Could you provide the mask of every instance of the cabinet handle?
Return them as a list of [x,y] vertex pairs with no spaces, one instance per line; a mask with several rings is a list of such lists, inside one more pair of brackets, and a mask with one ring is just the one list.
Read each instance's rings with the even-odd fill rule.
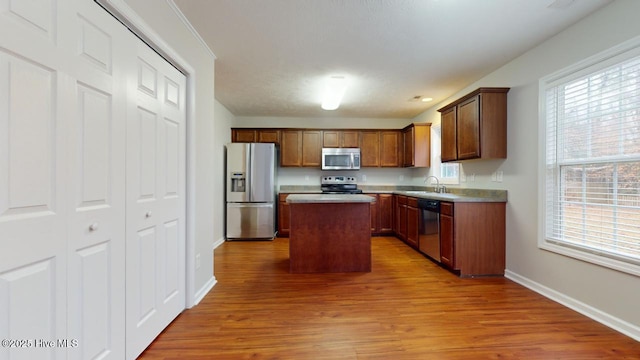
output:
[[152,215],[152,211],[147,211],[145,215],[146,218],[150,218]]
[[94,231],[98,230],[99,224],[97,223],[93,223],[89,226],[89,230],[93,232]]

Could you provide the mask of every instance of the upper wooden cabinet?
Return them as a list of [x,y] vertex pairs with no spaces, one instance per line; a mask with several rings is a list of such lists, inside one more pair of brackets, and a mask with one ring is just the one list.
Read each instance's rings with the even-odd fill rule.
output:
[[403,166],[408,167],[430,167],[430,123],[416,123],[408,126],[402,130],[403,140]]
[[323,143],[322,137],[323,135],[323,131],[317,130],[303,130],[302,133],[302,167],[320,167],[322,163],[321,155]]
[[270,143],[274,143],[279,144],[280,140],[280,129],[252,129],[232,128],[231,130],[232,134],[231,138],[233,142],[247,142]]
[[355,148],[359,147],[359,132],[354,130],[323,130],[323,147],[328,148]]
[[287,167],[321,167],[322,130],[281,130],[280,135],[280,166]]
[[441,114],[442,131],[441,150],[443,162],[456,160],[475,159],[507,158],[507,94],[510,88],[479,88],[479,89],[438,110]]
[[302,131],[298,130],[282,130],[281,134],[280,151],[280,165],[284,167],[298,167],[302,166]]
[[402,139],[401,132],[397,130],[385,130],[380,132],[380,167],[400,167],[402,164],[402,155],[401,151]]
[[424,123],[409,124],[405,129],[365,129],[361,130],[345,129],[309,129],[287,128],[231,128],[232,142],[258,142],[275,143],[280,146],[280,166],[287,167],[321,167],[321,156],[322,148],[361,148],[361,167],[429,167],[430,153],[430,124]]
[[371,131],[367,130],[368,131],[360,131],[360,142],[359,140],[361,155],[361,167],[380,167],[380,132],[372,130]]

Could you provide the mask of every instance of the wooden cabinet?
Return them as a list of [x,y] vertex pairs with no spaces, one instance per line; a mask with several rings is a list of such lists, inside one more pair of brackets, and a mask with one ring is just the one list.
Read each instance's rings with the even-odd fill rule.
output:
[[402,195],[396,195],[396,216],[397,226],[396,224],[397,231],[396,235],[405,242],[407,234],[407,197]]
[[456,107],[453,107],[446,110],[441,113],[441,161],[444,162],[457,160],[457,153],[456,128],[457,111]]
[[456,160],[475,159],[507,158],[507,94],[510,88],[480,88],[475,91],[438,110],[441,114],[442,130],[441,150],[443,162]]
[[397,130],[386,130],[380,132],[379,140],[380,144],[380,167],[400,167],[402,164],[402,155],[401,151],[402,137],[401,132]]
[[290,232],[290,216],[289,205],[286,201],[286,197],[291,194],[285,193],[280,193],[278,196],[278,211],[277,215],[278,219],[277,224],[278,222],[278,237],[288,237]]
[[279,144],[280,142],[280,130],[274,129],[260,129],[262,130],[257,130],[257,142],[260,143],[272,143]]
[[354,130],[323,130],[323,147],[328,148],[355,148],[359,147],[359,132]]
[[322,149],[322,131],[318,130],[306,130],[302,132],[302,167],[321,167],[322,163],[321,155]]
[[393,234],[393,200],[392,202],[393,196],[392,194],[378,194],[378,200],[379,222],[379,233],[383,235]]
[[272,143],[279,144],[280,138],[280,129],[252,129],[232,128],[232,137],[231,135],[232,142],[249,142],[268,143]]
[[371,207],[370,209],[371,223],[371,233],[372,235],[380,233],[379,232],[379,210],[378,195],[376,194],[366,194],[366,195],[371,197],[375,200],[374,201],[370,203]]
[[380,167],[380,131],[360,131],[360,140],[359,140],[361,152],[361,167]]
[[453,248],[454,244],[453,240],[454,236],[453,217],[453,203],[441,202],[440,219],[440,247],[441,263],[452,270],[454,267],[454,261],[453,256],[454,252]]
[[393,215],[393,201],[392,203],[393,195],[391,194],[365,194],[375,199],[371,204],[371,231],[372,235],[386,235],[393,234],[393,224],[394,220]]
[[302,131],[296,130],[284,130],[281,132],[280,155],[280,165],[284,167],[298,167],[302,166]]
[[505,203],[496,203],[459,202],[455,203],[441,202],[440,226],[441,250],[441,261],[443,265],[455,271],[464,277],[499,275],[504,275],[505,265],[505,242],[506,238],[505,221]]
[[402,130],[403,140],[403,166],[408,167],[430,167],[430,123],[416,123],[408,126]]
[[409,245],[415,248],[418,248],[419,228],[419,212],[417,206],[417,198],[407,198],[406,217],[406,228],[407,228],[405,241]]
[[252,129],[232,129],[232,142],[256,142],[257,137],[256,136],[256,130]]

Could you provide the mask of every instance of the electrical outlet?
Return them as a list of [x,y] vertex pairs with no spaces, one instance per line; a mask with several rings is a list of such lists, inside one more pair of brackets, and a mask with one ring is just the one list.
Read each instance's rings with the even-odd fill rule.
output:
[[462,173],[460,175],[460,181],[462,182],[466,182],[467,180],[466,174]]
[[497,176],[496,172],[493,172],[491,176],[491,180],[494,182],[498,181],[497,180]]
[[196,265],[196,269],[199,269],[201,266],[201,257],[199,252],[198,255],[197,253],[195,259]]
[[305,175],[305,181],[309,181],[309,175]]
[[362,181],[362,182],[366,182],[367,180],[367,176],[363,174],[361,177]]
[[497,182],[502,182],[503,180],[503,171],[499,170],[498,172],[497,170],[496,178]]
[[475,173],[473,174],[471,174],[469,178],[470,180],[470,182],[474,182],[475,180]]
[[404,181],[404,175],[399,175],[399,181]]

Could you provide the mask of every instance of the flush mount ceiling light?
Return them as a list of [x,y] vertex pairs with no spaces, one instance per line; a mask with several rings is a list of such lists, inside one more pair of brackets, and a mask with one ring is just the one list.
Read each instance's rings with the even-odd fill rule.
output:
[[327,79],[321,107],[325,110],[334,110],[338,108],[346,90],[347,85],[347,81],[345,77],[341,76],[333,76]]
[[428,97],[424,97],[421,95],[417,95],[408,100],[412,102],[419,102],[417,101],[425,102],[429,102],[433,100],[433,98]]

